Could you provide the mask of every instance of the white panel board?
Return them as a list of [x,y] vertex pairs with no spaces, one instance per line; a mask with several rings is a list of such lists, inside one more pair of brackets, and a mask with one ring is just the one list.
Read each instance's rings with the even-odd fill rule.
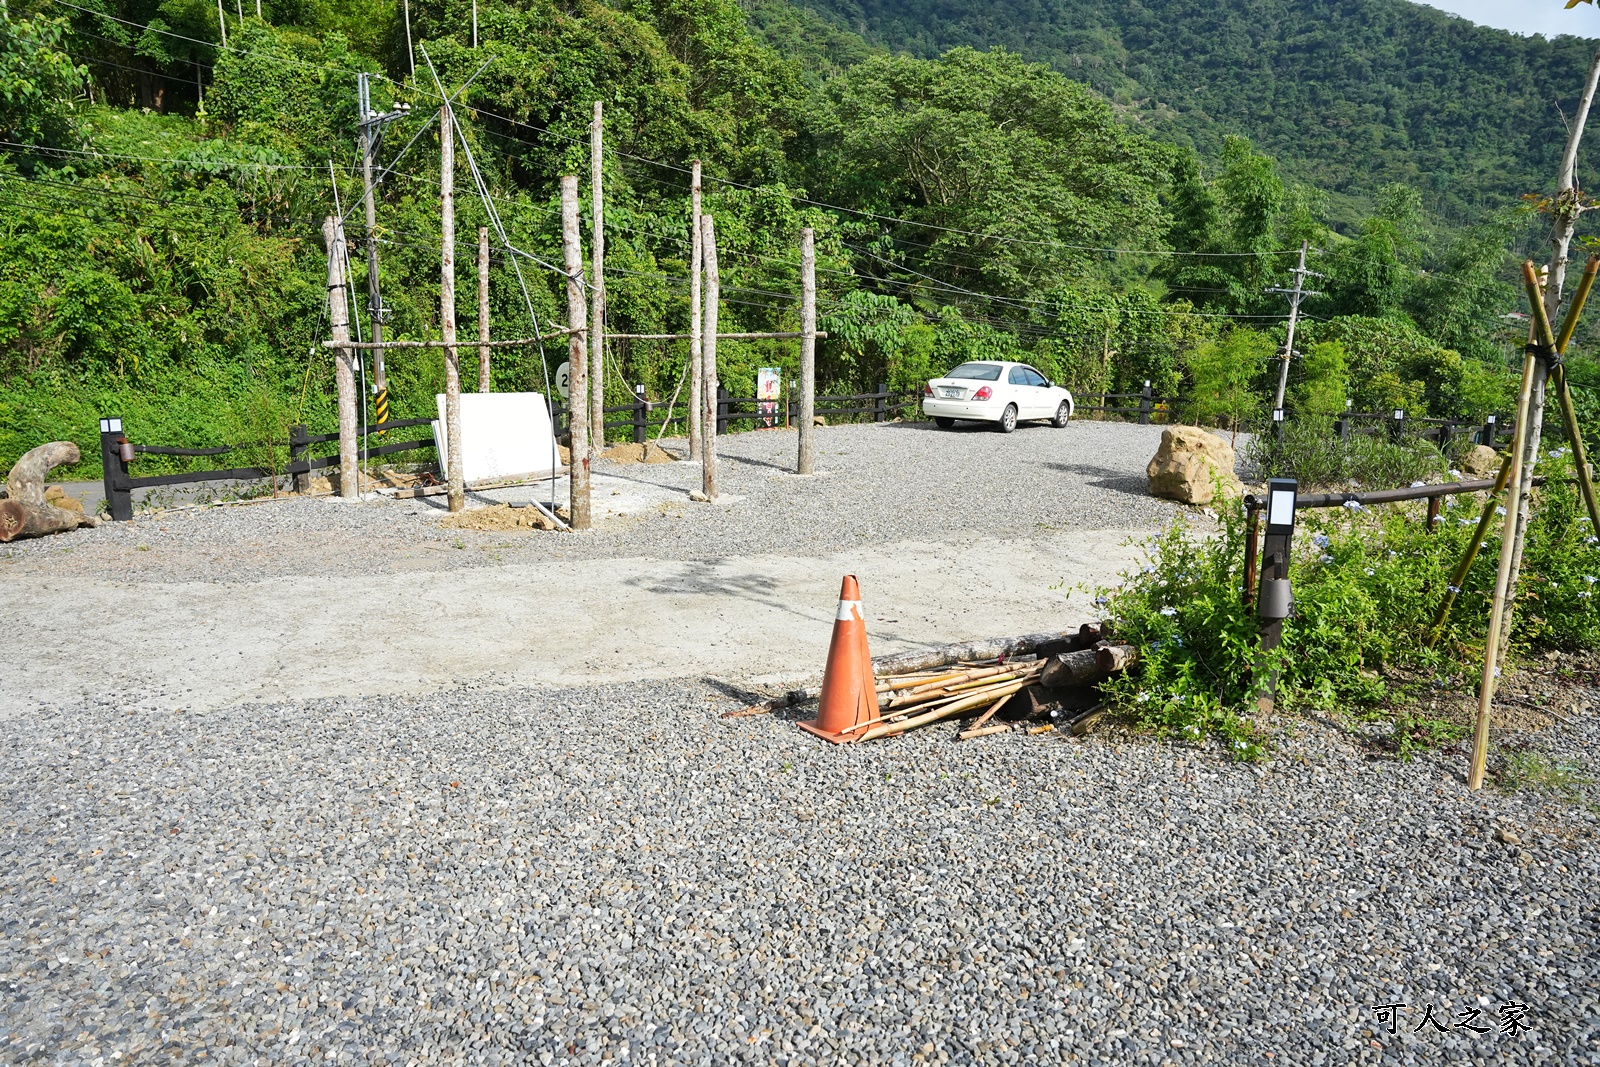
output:
[[[549,473],[559,466],[547,405],[541,393],[463,393],[460,399],[464,478],[469,483]],[[433,425],[442,472],[448,472],[445,396],[437,393],[436,401],[439,418]]]

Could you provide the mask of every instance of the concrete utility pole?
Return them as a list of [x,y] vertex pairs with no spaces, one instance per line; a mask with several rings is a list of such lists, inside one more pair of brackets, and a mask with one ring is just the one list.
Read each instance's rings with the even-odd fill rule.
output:
[[480,226],[478,232],[478,289],[479,393],[491,393],[490,330],[489,301],[489,251],[488,228]]
[[716,440],[718,429],[718,402],[717,351],[720,278],[713,217],[706,215],[701,218],[703,237],[703,255],[706,280],[706,291],[703,334],[704,398],[704,416],[702,426],[703,493],[710,502],[716,500]]
[[815,355],[816,345],[816,296],[814,234],[810,227],[802,229],[800,249],[802,282],[800,363],[799,434],[797,473],[803,475],[814,474]]
[[[380,344],[383,338],[374,192],[372,173],[376,117],[370,103],[369,74],[359,73],[358,78],[358,99],[360,142],[362,157],[367,252],[370,340]],[[372,353],[374,389],[380,394],[386,392],[386,374],[383,348],[375,348]]]
[[454,128],[450,105],[447,99],[441,107],[441,335],[445,343],[448,505],[452,513],[461,512],[465,506],[464,460],[461,443],[459,354],[456,345],[456,326],[454,260],[455,233],[453,187],[454,151]]
[[1290,312],[1278,383],[1273,407],[1275,411],[1283,409],[1290,363],[1293,355],[1294,339],[1301,301],[1306,297],[1325,295],[1320,292],[1304,290],[1303,283],[1306,276],[1322,277],[1322,275],[1307,270],[1305,262],[1310,242],[1303,240],[1299,255],[1298,265],[1294,270],[1295,283],[1293,289],[1271,288],[1265,291],[1286,294],[1290,297]]
[[564,265],[567,277],[567,290],[569,342],[569,484],[570,490],[569,521],[573,530],[588,530],[591,526],[590,489],[590,452],[588,438],[588,383],[585,336],[587,329],[583,284],[582,248],[579,227],[578,179],[574,174],[561,179],[562,226]]
[[477,0],[473,0],[472,9],[472,32],[471,47],[474,49],[478,48],[478,5]]
[[221,39],[221,45],[224,49],[227,48],[227,43],[225,17],[222,0],[217,0],[217,6]]
[[409,0],[403,0],[403,12],[410,75],[414,80],[416,75],[415,56],[412,40],[411,26],[409,14]]
[[701,162],[695,159],[692,164],[691,191],[691,237],[689,346],[690,350],[690,389],[688,403],[688,445],[690,458],[701,457],[703,452],[702,437],[703,392],[702,289],[703,255]]
[[591,236],[592,240],[590,300],[589,345],[591,401],[590,425],[594,451],[604,450],[605,444],[604,413],[604,331],[605,307],[603,197],[602,144],[603,130],[601,101],[594,101],[590,133],[591,177]]
[[348,500],[358,497],[357,474],[355,355],[350,346],[349,310],[347,300],[348,276],[345,266],[347,259],[342,223],[331,215],[324,220],[323,233],[328,254],[328,288],[332,337],[336,343],[342,342],[344,346],[335,348],[336,383],[339,425],[340,495]]

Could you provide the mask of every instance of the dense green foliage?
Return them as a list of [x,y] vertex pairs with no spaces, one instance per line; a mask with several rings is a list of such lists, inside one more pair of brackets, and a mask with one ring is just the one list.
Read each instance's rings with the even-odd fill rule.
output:
[[[1228,135],[1245,134],[1285,165],[1292,175],[1332,192],[1340,222],[1358,224],[1382,185],[1402,182],[1422,190],[1431,210],[1459,221],[1474,222],[1479,213],[1551,184],[1565,134],[1555,106],[1572,113],[1595,42],[1573,38],[1525,38],[1483,27],[1409,0],[1171,0],[1153,4],[1114,0],[1009,0],[929,4],[907,0],[798,0],[890,49],[929,58],[953,47],[1003,47],[1091,85],[1156,134],[1215,156]],[[1574,27],[1593,24],[1574,12]]]
[[[1347,225],[1328,205],[1340,170],[1309,172],[1268,133],[1255,132],[1280,158],[1191,115],[1196,151],[1139,119],[1092,64],[1066,65],[1089,85],[1007,52],[958,48],[926,59],[876,52],[830,16],[780,2],[481,0],[478,50],[470,47],[470,6],[450,0],[417,0],[409,28],[389,0],[264,2],[261,18],[227,12],[224,50],[215,9],[198,0],[34,1],[11,8],[0,53],[0,194],[8,208],[0,233],[0,468],[44,438],[73,438],[85,447],[79,476],[96,473],[95,418],[120,413],[141,442],[197,446],[278,433],[291,421],[327,430],[332,417],[321,219],[357,203],[355,75],[373,74],[374,107],[413,106],[382,137],[377,237],[390,338],[439,337],[439,90],[469,82],[457,115],[514,256],[494,243],[490,296],[495,335],[519,337],[564,318],[556,191],[561,174],[587,175],[590,102],[606,104],[608,324],[619,332],[660,333],[687,329],[688,162],[702,160],[721,253],[724,330],[794,330],[800,229],[817,230],[823,390],[910,389],[954,363],[981,356],[1023,358],[1080,393],[1137,391],[1145,381],[1198,420],[1235,425],[1263,412],[1275,380],[1287,275],[1301,241],[1311,241],[1320,290],[1296,347],[1324,355],[1292,364],[1290,416],[1314,420],[1341,406],[1472,417],[1509,408],[1518,339],[1502,318],[1517,307],[1510,252],[1545,226],[1511,194],[1543,188],[1538,167],[1477,180],[1441,226],[1437,189],[1384,181],[1362,194],[1372,207]],[[663,401],[683,382],[685,343],[617,340],[607,353],[609,403],[621,402],[637,383]],[[476,316],[471,271],[478,227],[491,223],[464,152],[457,155],[457,320],[468,335]],[[444,373],[439,350],[393,352],[388,367],[395,416],[429,416]],[[729,390],[749,396],[760,366],[797,370],[794,344],[728,341],[718,357]],[[544,390],[565,345],[496,352],[496,388]],[[1377,180],[1394,178],[1395,142],[1340,143]],[[365,236],[359,212],[349,220],[355,293],[366,294]],[[1554,119],[1520,125],[1516,137],[1560,137]],[[1572,379],[1587,391],[1599,373],[1579,357]],[[1449,139],[1454,126],[1430,118],[1430,137]],[[357,298],[358,333],[370,313]]]

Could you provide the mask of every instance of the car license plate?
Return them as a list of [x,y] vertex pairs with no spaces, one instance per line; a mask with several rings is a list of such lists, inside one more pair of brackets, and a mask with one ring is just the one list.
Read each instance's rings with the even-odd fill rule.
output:
[[964,397],[964,390],[953,387],[938,387],[936,390],[937,395],[942,398],[953,399],[960,399]]

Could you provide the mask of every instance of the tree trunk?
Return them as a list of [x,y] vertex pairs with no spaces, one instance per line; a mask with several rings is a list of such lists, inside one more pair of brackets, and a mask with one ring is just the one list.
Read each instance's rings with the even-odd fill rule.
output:
[[73,442],[52,442],[37,447],[24,454],[12,468],[6,479],[8,499],[0,502],[0,542],[71,530],[82,524],[90,522],[82,513],[54,506],[46,501],[44,479],[49,470],[59,465],[75,463],[80,460],[80,449]]

